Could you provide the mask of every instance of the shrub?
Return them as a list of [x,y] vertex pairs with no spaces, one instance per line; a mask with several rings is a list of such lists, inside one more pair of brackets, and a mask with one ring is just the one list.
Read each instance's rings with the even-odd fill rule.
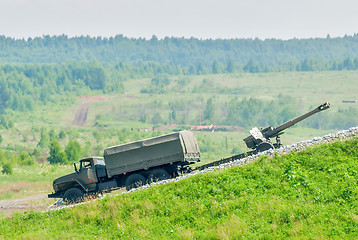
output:
[[81,147],[78,141],[74,140],[70,140],[67,145],[65,149],[65,151],[67,158],[68,162],[75,162],[79,160],[81,156]]
[[50,146],[50,156],[47,158],[51,165],[52,164],[65,164],[67,161],[66,155],[61,149],[61,147],[59,141],[55,138],[51,141]]
[[13,173],[13,168],[11,163],[9,161],[8,163],[4,163],[2,166],[2,171],[0,171],[4,174],[12,175]]
[[66,134],[63,130],[59,133],[59,139],[61,139],[65,138]]
[[32,155],[33,157],[38,158],[40,157],[41,153],[37,148],[34,148]]
[[22,151],[21,151],[19,156],[20,164],[23,165],[27,165],[29,166],[35,164],[35,162],[33,158],[33,157],[30,156],[30,154],[26,153]]

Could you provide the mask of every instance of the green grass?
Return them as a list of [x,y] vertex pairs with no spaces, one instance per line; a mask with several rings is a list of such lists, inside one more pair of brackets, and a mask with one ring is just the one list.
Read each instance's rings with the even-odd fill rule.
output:
[[70,239],[86,239],[90,238],[109,239],[279,239],[338,239],[358,239],[358,163],[358,138],[312,147],[304,151],[270,158],[265,156],[247,165],[190,177],[181,181],[140,191],[90,202],[76,207],[43,213],[33,212],[18,214],[11,218],[0,220],[0,233],[3,238]]
[[30,166],[23,166],[15,165],[13,168],[13,175],[0,174],[0,200],[4,200],[17,199],[32,195],[35,195],[41,193],[49,193],[53,191],[52,186],[52,181],[56,178],[69,173],[73,171],[73,166],[69,166],[44,164],[37,164]]

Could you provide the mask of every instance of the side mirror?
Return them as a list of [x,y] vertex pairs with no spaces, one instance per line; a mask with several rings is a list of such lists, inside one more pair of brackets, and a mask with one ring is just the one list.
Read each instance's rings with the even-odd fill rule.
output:
[[74,163],[74,168],[76,173],[80,173],[79,172],[77,169],[76,163]]

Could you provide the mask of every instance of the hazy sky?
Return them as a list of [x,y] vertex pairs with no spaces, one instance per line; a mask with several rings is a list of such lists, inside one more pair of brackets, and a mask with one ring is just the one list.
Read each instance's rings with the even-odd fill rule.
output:
[[83,35],[111,37],[120,34],[129,37],[141,37],[150,38],[154,33],[159,39],[168,36],[180,37],[213,38],[278,38],[282,39],[299,38],[326,37],[328,33],[333,37],[337,36],[352,35],[358,32],[358,0],[220,0],[0,0],[0,35],[18,38],[24,38],[48,35],[59,35],[78,36]]

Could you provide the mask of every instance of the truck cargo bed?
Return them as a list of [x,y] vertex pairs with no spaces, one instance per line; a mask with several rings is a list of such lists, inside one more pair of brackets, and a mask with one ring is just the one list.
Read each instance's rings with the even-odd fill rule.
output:
[[181,132],[174,133],[130,143],[106,148],[104,151],[104,157],[106,165],[108,177],[112,177],[118,175],[128,172],[131,172],[143,169],[144,170],[154,167],[177,162],[195,162],[200,160],[200,153],[198,145],[192,132],[188,131],[179,131]]

